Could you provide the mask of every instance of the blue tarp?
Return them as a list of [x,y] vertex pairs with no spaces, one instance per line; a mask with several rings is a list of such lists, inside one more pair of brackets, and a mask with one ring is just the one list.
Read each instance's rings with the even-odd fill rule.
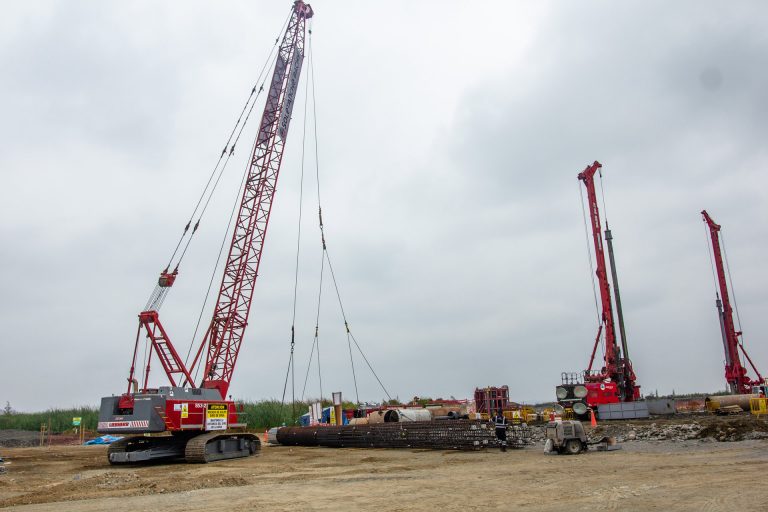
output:
[[117,436],[106,435],[87,441],[83,444],[88,445],[97,445],[110,444],[115,441],[122,439],[122,436]]
[[[321,422],[328,424],[330,423],[330,418],[332,407],[325,407],[322,412],[322,418]],[[300,426],[309,426],[310,421],[310,417],[309,413],[306,413],[299,418]],[[344,413],[342,413],[342,422],[345,426],[350,422]]]

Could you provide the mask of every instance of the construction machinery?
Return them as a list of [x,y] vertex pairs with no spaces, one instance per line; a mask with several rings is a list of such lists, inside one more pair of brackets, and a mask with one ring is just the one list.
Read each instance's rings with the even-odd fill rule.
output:
[[[171,262],[162,272],[146,307],[139,315],[139,322],[128,379],[128,390],[121,395],[102,398],[97,431],[104,434],[139,434],[111,443],[108,452],[109,461],[114,464],[183,457],[189,462],[204,462],[253,455],[260,449],[259,439],[254,435],[230,430],[246,425],[241,422],[234,402],[227,395],[247,324],[293,106],[304,55],[306,23],[313,15],[312,7],[301,0],[295,0],[280,43],[258,132],[245,173],[242,196],[234,222],[229,250],[212,318],[190,366],[180,356],[160,320],[158,310],[178,275],[178,262],[171,272]],[[159,360],[170,385],[149,388],[150,363],[154,357]],[[148,353],[136,366],[142,333],[146,337]],[[234,153],[234,143],[222,151],[222,157]],[[195,384],[196,370],[201,370],[201,379]],[[184,230],[183,240],[191,225],[191,219]],[[191,233],[197,230],[199,218]]]
[[[603,165],[596,161],[578,174],[578,178],[586,188],[588,209],[596,267],[596,275],[601,303],[600,322],[587,369],[581,373],[562,373],[561,385],[556,387],[556,394],[560,404],[571,409],[579,416],[585,416],[589,408],[596,409],[599,405],[634,401],[640,399],[640,386],[636,384],[636,377],[629,356],[612,242],[613,237],[606,221],[605,233],[618,318],[621,347],[617,340],[611,289],[608,276],[602,237],[601,221],[594,179]],[[602,338],[604,354],[602,368],[594,369],[596,352]]]
[[[731,304],[731,295],[728,289],[720,234],[721,226],[714,222],[705,209],[700,213],[707,226],[711,240],[712,252],[717,279],[716,299],[715,303],[720,323],[722,340],[725,354],[725,377],[729,391],[734,394],[752,394],[765,396],[766,388],[766,383],[744,348],[741,338],[742,332],[736,330],[733,317],[733,308]],[[749,379],[747,369],[741,361],[742,354],[756,375],[756,379]]]
[[584,428],[582,422],[575,420],[569,420],[559,421],[550,421],[545,428],[545,438],[544,453],[552,453],[574,455],[587,451],[591,445],[598,451],[614,451],[621,448],[615,437],[606,436],[592,441],[589,440]]
[[588,449],[588,439],[581,421],[569,420],[565,421],[553,421],[547,424],[545,434],[545,453],[556,452],[560,454],[569,454],[573,455],[578,454]]

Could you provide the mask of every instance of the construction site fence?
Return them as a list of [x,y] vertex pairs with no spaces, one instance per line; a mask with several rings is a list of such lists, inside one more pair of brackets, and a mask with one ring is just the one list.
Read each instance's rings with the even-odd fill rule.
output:
[[[476,420],[439,421],[337,426],[287,427],[279,428],[276,437],[279,444],[291,446],[317,446],[339,448],[415,448],[453,450],[476,450],[499,446],[493,425],[488,423]],[[522,448],[531,442],[531,432],[526,423],[515,423],[507,426],[507,446],[511,448]]]

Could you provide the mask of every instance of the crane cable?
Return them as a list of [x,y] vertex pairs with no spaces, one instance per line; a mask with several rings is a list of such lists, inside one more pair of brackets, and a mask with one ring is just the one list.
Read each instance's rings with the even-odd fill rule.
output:
[[[263,91],[265,83],[262,79],[266,70],[271,69],[270,62],[276,60],[275,50],[278,46],[280,37],[288,23],[293,11],[291,12],[283,24],[280,32],[276,38],[275,42],[241,111],[220,155],[188,220],[169,260],[162,274],[167,274],[173,265],[173,274],[177,273],[180,265],[194,235],[197,231],[203,216],[209,204],[215,190],[230,159],[233,155],[239,138],[256,102]],[[157,282],[143,310],[159,310],[171,286],[163,286]],[[189,236],[182,252],[174,267],[174,259],[188,233]],[[203,207],[193,226],[194,219],[202,203]],[[237,136],[232,144],[232,139],[237,131]],[[242,114],[248,112],[244,120]],[[262,86],[258,87],[260,81]],[[250,103],[250,110],[247,109]]]
[[[265,72],[273,67],[278,55],[274,52],[279,46],[280,37],[283,33],[292,15],[289,14],[273,44],[269,54],[262,67],[257,79],[229,137],[220,155],[216,166],[212,172],[187,224],[165,271],[166,273],[170,268],[174,257],[186,233],[206,194],[206,191],[210,188],[197,220],[175,267],[178,268],[199,226],[203,216],[220,181],[222,175],[228,163],[235,151],[236,146],[249,119],[255,105],[264,88],[266,80]],[[211,181],[224,157],[224,161],[212,186]],[[233,136],[239,127],[234,143],[230,145]],[[247,115],[243,121],[242,117],[247,109]],[[250,109],[247,108],[250,103]]]
[[609,229],[608,225],[608,221],[607,210],[605,199],[603,179],[602,170],[601,166],[598,170],[599,179],[601,195],[603,206],[603,215],[605,218],[606,225],[606,229]]
[[744,337],[737,303],[735,290],[732,281],[724,237],[721,232],[720,236],[721,244],[725,261],[726,270],[728,277],[733,304],[733,308],[736,314],[738,329],[742,334],[737,338],[743,352],[744,341]]
[[[724,255],[725,265],[731,292],[731,296],[733,303],[733,308],[736,314],[737,322],[739,331],[742,332],[740,341],[737,339],[743,351],[743,335],[738,307],[735,295],[735,291],[733,286],[724,238],[722,232],[720,232],[719,239],[720,246]],[[717,299],[720,299],[719,291],[719,286],[716,274],[716,267],[714,259],[713,249],[711,243],[711,234],[708,226],[705,224],[704,228],[705,232],[706,243],[710,260],[710,266]]]
[[583,192],[581,188],[581,184],[579,181],[578,185],[581,201],[582,216],[586,242],[588,261],[589,266],[595,306],[596,312],[596,318],[599,326],[602,322],[600,316],[600,311],[595,280],[596,275],[595,273],[593,261],[593,255],[590,238],[585,206],[584,207],[585,200],[584,202]]
[[351,330],[346,315],[338,284],[328,251],[322,214],[322,208],[320,186],[318,137],[317,132],[317,119],[315,85],[314,64],[312,56],[312,33],[310,29],[308,51],[310,70],[309,80],[312,94],[312,111],[313,119],[316,181],[317,185],[318,218],[322,248],[320,281],[319,286],[315,334],[308,364],[302,396],[303,401],[310,371],[315,351],[317,352],[318,370],[321,398],[322,400],[322,374],[320,370],[319,339],[319,321],[325,264],[327,262],[340,310],[344,324],[357,403],[361,404],[352,348],[353,344],[387,397],[391,400],[390,394],[371,364]]
[[[603,205],[603,215],[605,218],[605,230],[609,230],[609,225],[607,212],[607,208],[605,200],[604,188],[604,180],[602,172],[602,166],[598,168],[599,183],[600,187],[601,197]],[[603,352],[603,357],[605,360],[605,351],[604,347],[601,347]],[[613,311],[610,312],[612,321],[613,321]],[[608,281],[608,272],[605,276],[606,281]],[[602,238],[605,234],[601,233],[598,235]],[[605,341],[605,331],[603,335]],[[609,299],[610,297],[610,290],[609,292]]]
[[704,222],[705,240],[709,256],[710,266],[713,279],[713,282],[716,293],[716,297],[719,299],[718,283],[715,271],[715,265],[714,258],[712,250],[711,234],[708,226]]
[[[713,283],[716,294],[716,299],[719,300],[720,298],[718,287],[718,283],[716,275],[715,264],[712,246],[711,235],[708,225],[704,222],[705,239],[705,243],[707,247],[709,257],[711,273],[712,273]],[[723,362],[725,364],[727,360],[724,359]],[[718,319],[722,322],[722,318]]]
[[[281,409],[284,404],[287,389],[289,373],[291,378],[292,406],[292,419],[294,422],[296,417],[295,380],[295,365],[294,361],[295,341],[295,325],[297,302],[298,279],[299,271],[303,209],[303,191],[305,168],[306,138],[307,113],[308,93],[308,84],[305,84],[305,94],[301,160],[300,170],[298,219],[294,281],[291,332],[290,351],[288,363],[281,402]],[[309,31],[311,35],[311,20]]]
[[[242,116],[242,112],[235,127],[240,126],[236,137],[226,158],[225,164],[222,168],[206,201],[195,228],[195,230],[207,208],[213,193],[220,180],[223,171],[233,154],[236,146],[252,114],[260,94],[264,89],[266,78],[264,74],[268,69],[272,69],[278,56],[274,51],[287,24],[290,18],[290,14],[282,26],[280,34],[276,37],[274,45],[261,69],[256,84],[252,89],[251,95],[261,81],[261,85],[252,102],[250,96],[246,106],[250,105],[245,120],[240,124],[239,122]],[[187,353],[185,357],[185,366],[188,365],[189,358],[197,337],[204,312],[212,289],[212,285],[218,270],[226,243],[229,237],[235,214],[238,208],[238,198],[242,196],[242,192],[248,175],[250,164],[247,164],[241,182],[238,188],[228,222],[222,240],[212,272],[192,337],[191,337]],[[191,241],[191,240],[191,235],[176,266],[177,269]],[[195,369],[194,377],[196,380],[199,372],[199,364]],[[202,194],[193,214],[193,217],[202,200]],[[232,134],[227,142],[231,141]],[[210,178],[206,187],[210,184]],[[170,263],[166,270],[170,267]]]
[[320,392],[322,398],[322,375],[320,362],[319,345],[319,325],[320,307],[322,295],[322,289],[324,274],[325,253],[321,254],[321,265],[318,295],[318,302],[316,320],[313,342],[311,349],[303,386],[302,390],[301,399],[303,402],[310,372],[316,346],[318,354],[317,358],[318,364],[318,373]]

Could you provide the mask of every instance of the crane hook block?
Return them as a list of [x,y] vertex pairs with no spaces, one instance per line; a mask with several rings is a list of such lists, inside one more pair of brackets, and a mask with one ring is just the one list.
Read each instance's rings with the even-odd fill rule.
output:
[[171,273],[165,271],[161,273],[158,282],[158,286],[162,288],[166,288],[172,286],[177,276],[178,270],[175,270]]

